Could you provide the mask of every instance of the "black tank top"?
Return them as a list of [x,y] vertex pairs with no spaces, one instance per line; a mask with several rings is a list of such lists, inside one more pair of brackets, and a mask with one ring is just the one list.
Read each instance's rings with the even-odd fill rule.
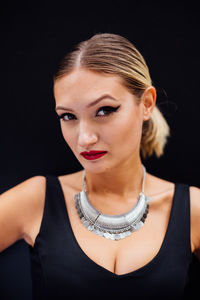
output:
[[155,257],[148,263],[135,271],[120,275],[115,274],[96,263],[87,256],[80,247],[73,233],[70,223],[63,191],[58,177],[51,175],[46,175],[46,190],[43,216],[40,229],[35,241],[34,248],[29,245],[31,264],[31,269],[33,300],[57,299],[116,299],[179,299],[183,299],[183,293],[188,281],[188,271],[192,258],[190,238],[190,204],[189,185],[181,183],[175,183],[175,190],[167,230],[163,241],[159,251]]

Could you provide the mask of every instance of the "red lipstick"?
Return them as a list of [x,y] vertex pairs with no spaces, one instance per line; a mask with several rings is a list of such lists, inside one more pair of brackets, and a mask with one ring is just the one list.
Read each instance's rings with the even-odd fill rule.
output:
[[93,151],[85,152],[81,152],[80,154],[85,158],[89,160],[93,160],[99,158],[107,153],[107,151],[101,151],[91,150]]

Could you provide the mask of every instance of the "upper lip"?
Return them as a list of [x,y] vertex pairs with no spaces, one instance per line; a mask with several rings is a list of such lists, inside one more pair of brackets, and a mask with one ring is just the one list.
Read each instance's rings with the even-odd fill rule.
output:
[[101,150],[103,151],[97,150],[92,150],[88,152],[86,151],[79,153],[82,155],[93,155],[106,152],[108,151],[105,151]]

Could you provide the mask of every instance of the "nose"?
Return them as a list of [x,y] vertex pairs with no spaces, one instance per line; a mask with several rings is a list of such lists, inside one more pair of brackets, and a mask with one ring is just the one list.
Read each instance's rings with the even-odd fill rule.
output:
[[81,124],[79,128],[78,140],[78,144],[80,148],[84,149],[88,149],[89,147],[90,146],[96,143],[98,139],[97,135],[94,131],[94,128],[91,128],[93,127],[85,124]]

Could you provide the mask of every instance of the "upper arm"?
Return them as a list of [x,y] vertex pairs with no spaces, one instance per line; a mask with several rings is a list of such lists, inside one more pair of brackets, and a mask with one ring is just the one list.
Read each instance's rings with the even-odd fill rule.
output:
[[194,186],[190,186],[190,195],[191,219],[191,236],[192,242],[194,246],[194,253],[198,258],[200,261],[200,188]]
[[39,213],[39,209],[43,206],[44,194],[45,190],[44,188],[46,180],[45,176],[35,176],[26,180],[6,191],[0,195],[0,252],[7,248],[18,240],[22,239],[27,233],[29,227]]

